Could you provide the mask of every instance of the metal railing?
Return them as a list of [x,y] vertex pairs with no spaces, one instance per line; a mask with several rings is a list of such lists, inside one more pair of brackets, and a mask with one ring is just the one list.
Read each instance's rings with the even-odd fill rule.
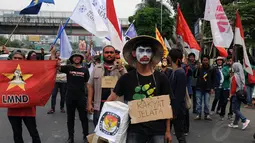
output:
[[[60,12],[46,11],[42,11],[37,15],[32,15],[24,16],[24,17],[21,22],[22,23],[31,23],[48,24],[54,24],[63,22],[64,23],[67,19],[67,18],[71,16],[72,12]],[[13,24],[17,23],[19,21],[19,17],[22,17],[19,15],[19,11],[9,10],[0,10],[0,22],[8,23]],[[128,26],[129,24],[129,22],[127,18],[119,18],[120,24],[124,26]],[[71,23],[75,23],[72,21],[68,22]]]

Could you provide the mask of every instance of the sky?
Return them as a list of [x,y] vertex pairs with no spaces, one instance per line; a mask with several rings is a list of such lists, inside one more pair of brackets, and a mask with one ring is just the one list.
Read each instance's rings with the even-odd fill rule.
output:
[[[141,0],[114,0],[116,12],[117,12],[117,16],[120,18],[128,18],[128,17],[133,15],[136,8],[135,9],[136,5],[137,4],[141,2]],[[55,1],[55,5],[45,4],[44,3],[40,11],[73,11],[78,2],[78,0],[53,0]],[[30,4],[31,0],[0,0],[0,10],[20,10],[24,8]]]

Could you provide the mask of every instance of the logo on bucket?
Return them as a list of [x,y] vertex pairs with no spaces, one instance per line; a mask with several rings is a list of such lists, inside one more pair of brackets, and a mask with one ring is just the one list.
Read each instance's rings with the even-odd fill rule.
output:
[[113,136],[118,132],[120,124],[120,119],[119,115],[116,114],[111,112],[105,112],[101,118],[99,125],[99,127],[100,131],[101,131],[106,134],[109,135]]

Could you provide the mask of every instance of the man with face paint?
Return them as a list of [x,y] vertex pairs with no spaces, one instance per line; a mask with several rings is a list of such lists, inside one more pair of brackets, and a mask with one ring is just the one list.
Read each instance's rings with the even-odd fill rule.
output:
[[[126,102],[134,100],[140,100],[146,98],[163,95],[170,95],[169,84],[167,78],[164,74],[158,71],[154,70],[154,68],[160,61],[163,54],[163,48],[159,41],[152,37],[148,36],[139,36],[128,41],[125,45],[123,49],[123,53],[125,60],[136,69],[122,76],[118,81],[113,91],[109,97],[107,101],[114,101],[119,97],[123,97]],[[127,143],[162,143],[171,142],[172,138],[170,132],[170,119],[168,120],[164,120],[150,121],[145,123],[131,124],[129,125],[127,139]]]
[[[88,102],[87,109],[89,113],[94,113],[93,116],[93,122],[96,127],[97,124],[100,116],[101,110],[108,97],[110,96],[112,89],[110,88],[102,88],[101,85],[101,81],[104,75],[105,76],[117,76],[118,78],[128,72],[126,70],[119,62],[119,64],[115,63],[115,57],[116,59],[115,51],[116,51],[114,47],[110,45],[108,45],[103,48],[103,57],[104,63],[96,65],[94,68],[89,80],[87,87],[88,89]],[[94,98],[94,103],[93,101]]]

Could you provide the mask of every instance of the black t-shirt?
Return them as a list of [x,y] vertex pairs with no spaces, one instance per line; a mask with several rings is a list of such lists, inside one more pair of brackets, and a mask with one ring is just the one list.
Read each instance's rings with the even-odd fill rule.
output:
[[[114,92],[119,96],[124,96],[124,100],[126,101],[130,101],[134,100],[141,99],[141,97],[146,97],[147,98],[151,96],[169,95],[170,91],[169,88],[169,84],[167,78],[164,74],[157,71],[154,72],[155,82],[152,75],[148,76],[143,76],[136,72],[136,70],[134,70],[122,76],[118,81],[115,87]],[[134,124],[130,124],[129,129],[127,129],[131,132],[136,132],[154,135],[164,135],[166,130],[166,120],[158,120],[156,121],[152,121],[144,123]],[[137,76],[138,74],[138,78],[137,80]]]
[[[109,88],[102,88],[102,93],[101,100],[107,100],[111,93],[111,89]],[[105,68],[104,76],[110,76],[110,71]]]
[[[67,87],[68,91],[71,91],[77,93],[84,93],[85,91],[85,85],[88,81],[89,77],[90,77],[88,69],[87,69],[83,67],[81,68],[77,68],[71,65],[66,65],[68,66],[61,66],[61,68],[60,72],[68,74],[67,75]],[[85,94],[84,95],[85,97]]]

